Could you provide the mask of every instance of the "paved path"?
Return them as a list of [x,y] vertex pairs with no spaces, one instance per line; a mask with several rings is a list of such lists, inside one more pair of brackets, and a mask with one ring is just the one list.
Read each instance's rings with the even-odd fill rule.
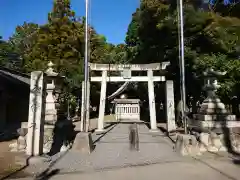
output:
[[[140,152],[130,151],[129,149],[128,134],[128,124],[118,124],[97,142],[95,151],[89,155],[84,155],[71,151],[67,153],[60,158],[61,154],[56,155],[53,160],[58,159],[58,160],[47,173],[55,170],[58,174],[50,178],[53,179],[65,180],[67,178],[72,180],[77,179],[92,180],[133,179],[141,180],[152,179],[187,180],[185,179],[208,180],[214,180],[212,179],[225,180],[229,179],[236,180],[239,176],[239,167],[232,164],[233,162],[219,161],[209,158],[202,162],[192,158],[182,157],[173,151],[172,145],[160,132],[154,135],[149,132],[148,128],[144,125],[139,125]],[[27,169],[28,173],[33,171],[37,172],[45,170],[50,164],[45,164],[40,167],[31,167]],[[94,135],[92,139],[96,140],[101,136]],[[228,173],[223,173],[227,170]]]
[[[210,160],[207,165],[203,163],[197,161],[189,162],[179,162],[163,163],[145,166],[131,167],[97,172],[85,173],[71,173],[59,174],[43,178],[42,180],[48,180],[46,179],[57,180],[67,180],[65,179],[73,180],[77,180],[81,179],[86,180],[124,180],[122,179],[131,180],[191,180],[240,180],[239,173],[240,168],[231,164],[226,165],[225,161],[224,163],[218,161]],[[34,178],[23,179],[18,180],[30,180]]]
[[[103,137],[95,135],[93,137],[94,140],[100,139],[96,144],[94,152],[89,155],[84,155],[77,152],[71,151],[59,158],[61,154],[57,154],[57,155],[53,157],[53,161],[58,159],[56,163],[52,168],[59,169],[64,173],[67,172],[82,172],[99,170],[104,169],[108,169],[138,165],[152,164],[162,162],[178,162],[184,159],[178,155],[173,151],[172,144],[167,141],[160,132],[154,135],[154,134],[149,133],[149,130],[146,125],[142,124],[138,125],[139,129],[140,151],[138,152],[134,151],[130,151],[129,146],[129,137],[128,139],[129,124],[119,124],[113,127],[110,127],[110,131]],[[38,171],[39,167],[34,168],[30,167],[32,168],[28,168],[29,171]],[[47,164],[41,166],[41,170],[45,168],[49,165]]]

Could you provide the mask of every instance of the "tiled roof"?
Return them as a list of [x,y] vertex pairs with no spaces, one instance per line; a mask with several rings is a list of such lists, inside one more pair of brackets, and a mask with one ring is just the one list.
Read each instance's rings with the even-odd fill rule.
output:
[[9,78],[14,78],[12,79],[17,80],[29,85],[30,85],[30,76],[26,74],[20,73],[20,72],[9,69],[8,68],[0,67],[0,76],[1,76]]

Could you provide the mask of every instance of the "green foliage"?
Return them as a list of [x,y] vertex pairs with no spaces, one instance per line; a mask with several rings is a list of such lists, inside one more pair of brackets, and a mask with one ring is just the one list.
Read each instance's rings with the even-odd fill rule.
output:
[[[201,78],[203,70],[209,67],[215,68],[217,70],[224,70],[228,72],[226,79],[222,81],[222,87],[219,91],[222,97],[226,98],[236,93],[236,88],[239,83],[239,64],[238,62],[240,42],[240,19],[235,17],[225,17],[213,12],[207,12],[197,8],[199,6],[197,3],[189,0],[188,2],[185,2],[184,13],[185,56],[187,94],[196,97],[196,98],[200,96],[200,90],[203,82]],[[180,80],[179,69],[179,24],[177,6],[172,0],[172,2],[152,0],[142,0],[140,6],[133,15],[132,20],[129,26],[126,38],[126,43],[129,47],[128,55],[132,58],[130,62],[146,63],[155,62],[170,61],[171,63],[169,70],[174,76],[176,88],[178,89]],[[199,92],[195,90],[199,88]]]
[[[48,23],[41,25],[24,22],[23,25],[17,26],[15,32],[9,40],[9,42],[5,42],[0,39],[0,65],[11,67],[16,69],[10,55],[16,54],[14,59],[22,63],[19,70],[29,72],[36,70],[45,70],[49,61],[53,61],[55,70],[65,76],[65,83],[62,103],[66,105],[66,99],[73,99],[73,94],[78,97],[81,90],[81,84],[84,72],[85,40],[85,17],[80,18],[75,16],[75,12],[71,8],[70,0],[54,0],[52,10],[48,14]],[[89,35],[90,45],[89,43],[90,52],[89,56],[91,62],[100,63],[126,63],[128,58],[126,53],[128,48],[124,44],[118,45],[113,45],[106,42],[106,37],[97,33],[93,27],[89,27]],[[96,98],[99,93],[99,87],[92,84],[93,92],[92,97]],[[70,103],[71,104],[77,103],[75,101]]]
[[229,16],[236,17],[240,18],[240,13],[239,15],[240,8],[240,4],[238,0],[234,0],[230,1],[233,2],[228,4],[227,5],[222,2],[225,0],[217,0],[215,4],[211,6],[209,6],[209,9],[211,9],[211,11],[221,14],[223,16]]
[[1,39],[3,38],[0,36],[0,64],[1,66],[7,63],[8,61],[8,55],[10,51],[10,47],[8,43]]
[[16,52],[24,58],[24,56],[30,52],[33,45],[36,41],[37,33],[37,29],[38,31],[39,27],[37,24],[24,22],[24,24],[20,26],[17,26],[16,29],[15,33],[10,37],[9,41],[13,47],[14,47]]
[[[8,42],[4,41],[0,38],[0,65],[17,69],[28,72],[35,70],[45,70],[49,61],[54,62],[56,71],[66,76],[68,87],[66,91],[79,93],[82,79],[83,81],[84,45],[84,37],[85,29],[84,25],[85,19],[76,17],[75,13],[71,8],[70,0],[55,0],[51,11],[48,15],[48,22],[42,26],[32,23],[26,23],[17,27],[15,32]],[[240,50],[240,33],[239,4],[232,6],[224,6],[218,5],[208,12],[198,8],[202,5],[202,0],[184,0],[184,17],[185,55],[187,95],[197,98],[201,95],[202,79],[202,72],[208,67],[227,72],[225,79],[221,80],[222,87],[218,90],[222,98],[226,99],[233,95],[238,95],[238,90],[240,86],[240,66],[239,62]],[[171,65],[168,70],[174,79],[176,92],[179,93],[179,20],[176,1],[172,0],[141,0],[140,7],[133,13],[124,44],[115,45],[107,43],[105,36],[98,34],[93,27],[89,27],[90,49],[90,61],[97,63],[145,63],[170,61]],[[98,86],[92,86],[94,89],[94,97],[99,91]],[[68,92],[66,95],[70,96]]]
[[[25,36],[29,37],[29,32],[35,36],[31,39],[27,39],[32,43],[30,46],[26,46],[27,43],[25,42],[21,44],[19,49],[24,48],[20,51],[24,53],[24,58],[25,62],[24,67],[26,71],[39,70],[44,70],[47,66],[47,62],[52,61],[55,65],[56,71],[57,71],[66,76],[67,81],[71,87],[81,87],[81,82],[83,78],[84,42],[84,19],[78,18],[75,16],[75,12],[71,10],[70,1],[68,0],[55,0],[52,11],[48,14],[48,23],[41,26],[36,26],[32,24],[24,24],[24,26],[18,28],[16,34],[20,36],[20,39],[24,39]],[[103,61],[106,50],[106,45],[107,45],[105,37],[97,34],[93,28],[89,28],[90,40],[90,47],[91,51],[90,58],[92,62],[99,62]],[[13,43],[18,40],[15,35],[12,39]]]
[[20,57],[16,52],[14,46],[12,46],[12,44],[6,41],[2,40],[2,38],[0,35],[0,66],[2,66],[17,70],[21,69],[22,61]]

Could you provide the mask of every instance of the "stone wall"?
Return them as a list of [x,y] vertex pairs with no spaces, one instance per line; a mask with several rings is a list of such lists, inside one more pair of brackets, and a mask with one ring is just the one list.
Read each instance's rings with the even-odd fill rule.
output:
[[205,152],[213,152],[215,153],[220,152],[239,153],[240,153],[240,132],[239,134],[240,129],[238,128],[231,128],[233,129],[229,129],[229,133],[223,133],[219,134],[212,132],[201,132],[203,133],[191,132],[194,134],[190,135],[180,134],[177,137],[176,143],[174,149],[182,155],[184,156],[188,155],[193,156],[200,155]]
[[219,134],[213,133],[215,132],[205,133],[204,132],[197,135],[197,140],[198,138],[199,144],[200,152],[204,152],[208,151],[213,152],[220,152],[224,151],[233,152],[240,152],[240,134],[233,132],[231,132],[228,134],[223,133]]
[[[25,122],[21,123],[21,129],[20,127],[17,131],[19,135],[18,139],[13,143],[9,145],[10,151],[15,152],[24,152],[26,151],[27,143],[26,144],[27,139],[28,127],[28,122]],[[43,153],[48,153],[51,151],[52,145],[54,141],[53,133],[55,126],[51,125],[45,125],[44,128],[43,148]],[[57,125],[60,126],[63,128],[60,135],[59,136],[60,139],[61,133],[63,136],[64,132],[62,131],[65,131],[65,134],[69,133],[70,135],[74,133],[72,128],[72,131],[64,127],[69,127],[69,122],[65,121]],[[59,151],[65,151],[70,148],[71,144],[71,142],[70,144],[71,138],[70,141],[68,143],[64,142],[63,143],[59,148]],[[56,139],[55,140],[56,142]]]

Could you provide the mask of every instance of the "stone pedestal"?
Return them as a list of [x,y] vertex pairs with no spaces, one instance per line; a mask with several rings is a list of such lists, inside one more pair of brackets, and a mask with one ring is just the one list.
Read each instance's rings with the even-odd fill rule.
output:
[[85,132],[81,132],[77,134],[75,140],[73,144],[72,150],[75,151],[86,154],[86,153],[89,154],[93,151],[94,148],[92,139],[91,134],[92,133]]
[[[215,132],[205,133],[200,133],[199,136],[199,148],[200,152],[215,152],[234,151],[239,153],[240,151],[240,135],[232,132],[231,133],[231,129],[229,134],[222,133],[220,134],[213,133]],[[226,139],[229,139],[229,142],[226,142]]]
[[206,115],[196,114],[198,115],[194,115],[194,119],[188,119],[188,126],[193,129],[205,132],[208,132],[213,131],[217,133],[223,133],[223,128],[231,128],[240,127],[240,121],[236,121],[235,119],[235,115]]
[[175,149],[175,151],[183,156],[193,156],[200,155],[200,152],[198,146],[198,141],[197,141],[195,136],[186,134],[179,134],[178,133],[177,138],[174,149]]
[[222,128],[227,128],[240,127],[240,122],[236,120],[236,116],[234,115],[228,114],[225,108],[225,105],[221,102],[219,98],[215,97],[216,98],[207,98],[203,103],[198,113],[193,116],[193,119],[188,119],[188,124],[190,128],[196,128],[202,131],[213,131],[211,130],[217,131],[220,133],[222,130]]
[[54,131],[53,133],[54,127],[54,125],[44,125],[44,136],[43,149],[43,153],[49,153],[52,147],[53,141]]

